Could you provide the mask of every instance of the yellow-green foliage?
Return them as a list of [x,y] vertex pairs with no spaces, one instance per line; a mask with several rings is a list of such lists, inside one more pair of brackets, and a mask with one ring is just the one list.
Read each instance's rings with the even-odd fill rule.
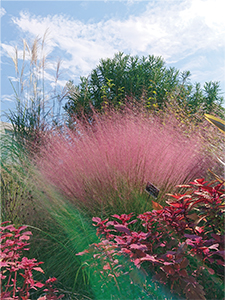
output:
[[218,128],[221,132],[225,133],[225,121],[219,118],[209,114],[204,114],[204,115],[206,119],[207,120]]

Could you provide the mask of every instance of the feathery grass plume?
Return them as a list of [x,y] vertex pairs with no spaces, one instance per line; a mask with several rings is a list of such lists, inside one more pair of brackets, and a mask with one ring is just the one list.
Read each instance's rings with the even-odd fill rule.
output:
[[[199,108],[195,113],[190,113],[188,107],[179,107],[176,102],[171,100],[166,103],[166,109],[157,111],[156,114],[161,118],[163,123],[163,119],[169,120],[171,115],[173,120],[174,116],[178,120],[178,124],[179,128],[183,130],[183,131],[187,136],[195,134],[199,134],[201,136],[204,146],[204,150],[208,152],[210,156],[215,156],[213,158],[224,157],[225,149],[224,144],[225,146],[225,137],[222,131],[219,131],[217,127],[212,125],[207,121],[206,114],[204,114],[204,110]],[[219,172],[224,173],[223,168],[220,168]],[[220,119],[221,126],[224,121]],[[221,109],[221,115],[222,113],[222,107]]]
[[[48,32],[46,31],[42,39],[36,37],[30,47],[27,42],[23,39],[23,50],[18,51],[16,46],[13,56],[9,54],[14,64],[15,70],[15,75],[14,82],[10,81],[13,89],[16,107],[15,110],[10,110],[4,114],[12,125],[16,139],[32,153],[40,142],[42,133],[46,131],[49,126],[54,126],[60,124],[62,116],[61,111],[62,99],[64,98],[65,90],[59,93],[58,94],[57,85],[59,78],[60,61],[56,64],[56,74],[55,78],[48,73],[52,71],[52,67],[48,68],[47,56],[45,46]],[[46,78],[52,77],[52,84],[54,81],[54,89],[49,85],[47,89]]]
[[41,156],[37,163],[44,176],[68,197],[70,201],[96,215],[111,213],[127,213],[132,211],[139,213],[151,208],[147,196],[144,191],[147,181],[152,183],[161,190],[157,202],[162,202],[162,197],[165,191],[170,193],[177,184],[189,181],[194,178],[205,175],[206,168],[213,164],[202,151],[202,146],[198,136],[185,137],[176,125],[176,121],[169,120],[168,124],[162,125],[158,119],[144,113],[127,109],[122,112],[111,111],[104,115],[96,114],[92,122],[75,120],[76,132],[68,131],[63,135],[55,132],[49,139],[47,147],[41,149]]

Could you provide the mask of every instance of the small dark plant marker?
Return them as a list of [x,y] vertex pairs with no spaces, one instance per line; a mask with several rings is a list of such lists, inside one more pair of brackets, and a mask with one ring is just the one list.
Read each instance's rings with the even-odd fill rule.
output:
[[155,187],[152,183],[148,182],[145,189],[146,192],[150,194],[148,195],[151,195],[155,198],[157,198],[159,193],[159,189]]

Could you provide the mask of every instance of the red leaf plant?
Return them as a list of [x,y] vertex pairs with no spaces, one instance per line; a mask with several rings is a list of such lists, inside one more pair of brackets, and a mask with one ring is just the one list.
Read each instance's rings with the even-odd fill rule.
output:
[[0,262],[1,266],[0,278],[1,288],[1,299],[19,299],[26,300],[30,299],[30,289],[36,290],[40,288],[45,288],[46,295],[40,299],[59,299],[63,297],[63,295],[57,296],[56,292],[59,292],[55,289],[53,289],[51,282],[55,281],[55,278],[51,278],[47,280],[44,284],[39,281],[35,280],[33,276],[33,271],[44,273],[42,269],[39,265],[44,262],[37,262],[36,258],[29,259],[23,255],[23,251],[29,250],[28,245],[30,244],[27,242],[32,234],[32,231],[23,231],[27,229],[27,226],[20,226],[19,228],[15,228],[9,221],[1,223],[0,231],[0,243],[1,241],[0,250],[1,258]]
[[[133,213],[126,215],[113,215],[114,220],[93,218],[94,226],[97,226],[97,234],[101,239],[100,243],[91,245],[89,249],[77,254],[82,255],[88,252],[93,254],[96,263],[96,259],[100,259],[103,263],[103,268],[102,273],[109,277],[117,277],[125,274],[121,262],[122,257],[127,256],[136,267],[142,270],[145,274],[154,273],[153,280],[169,286],[171,291],[186,299],[205,299],[205,292],[203,287],[198,281],[198,277],[204,269],[208,271],[208,277],[216,273],[219,277],[223,277],[224,257],[224,195],[223,184],[214,182],[210,183],[204,181],[204,179],[197,179],[188,185],[178,187],[186,188],[186,192],[182,194],[168,195],[172,198],[166,202],[169,206],[141,214],[131,221],[135,217]],[[137,232],[132,229],[132,224],[140,222],[144,229]],[[191,257],[197,258],[199,262],[197,267],[190,265]]]

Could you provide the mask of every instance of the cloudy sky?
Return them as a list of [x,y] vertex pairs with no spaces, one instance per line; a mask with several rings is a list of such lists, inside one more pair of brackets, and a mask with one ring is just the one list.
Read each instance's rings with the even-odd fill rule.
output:
[[[175,67],[183,71],[187,70],[191,71],[191,81],[203,84],[207,81],[220,81],[221,91],[225,93],[225,28],[224,15],[225,7],[224,0],[155,0],[143,1],[137,0],[103,1],[11,1],[1,0],[1,107],[3,112],[9,108],[13,108],[13,90],[9,80],[15,78],[15,70],[10,56],[15,57],[15,46],[18,50],[18,60],[22,59],[23,49],[23,38],[31,46],[36,37],[42,38],[45,34],[45,44],[44,53],[47,57],[45,80],[53,84],[55,79],[54,74],[57,61],[61,60],[59,87],[63,87],[68,80],[72,80],[78,84],[80,76],[87,76],[92,69],[96,67],[101,58],[113,57],[118,51],[133,55],[143,56],[154,55],[163,57],[168,67]],[[29,59],[28,54],[25,59]]]

